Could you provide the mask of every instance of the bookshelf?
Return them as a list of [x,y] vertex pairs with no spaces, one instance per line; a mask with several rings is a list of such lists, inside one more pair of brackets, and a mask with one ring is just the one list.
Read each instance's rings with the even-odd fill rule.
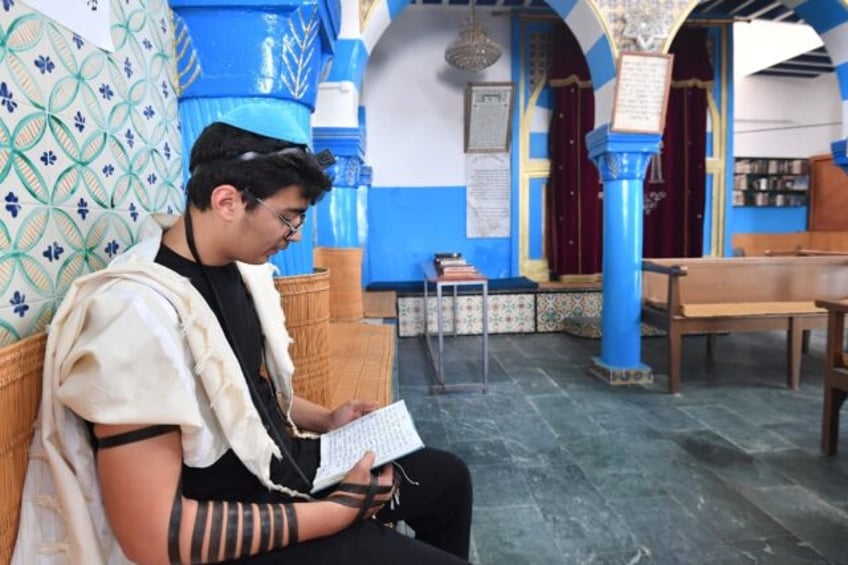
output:
[[803,158],[761,158],[741,157],[734,160],[734,168],[733,205],[743,207],[798,207],[807,205],[809,190],[809,161]]

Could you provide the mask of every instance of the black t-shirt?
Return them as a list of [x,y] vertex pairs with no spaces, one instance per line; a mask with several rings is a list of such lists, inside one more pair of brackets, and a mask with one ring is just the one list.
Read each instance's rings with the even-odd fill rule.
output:
[[[279,433],[270,435],[281,439],[307,477],[312,478],[317,468],[319,455],[318,441],[290,438],[286,432],[285,420],[277,404],[272,383],[259,375],[263,357],[263,338],[260,324],[253,303],[237,267],[234,263],[218,267],[202,267],[162,245],[156,257],[156,262],[188,278],[213,310],[230,344],[242,358],[253,402],[259,407],[260,402],[266,410],[258,410],[266,427],[273,426]],[[245,467],[232,450],[228,450],[218,461],[206,468],[197,468],[183,465],[182,486],[184,496],[200,500],[234,500],[264,502],[288,500],[285,495],[269,490]],[[281,461],[272,458],[271,477],[276,483],[307,493],[308,487],[284,457]],[[209,277],[204,276],[203,268]]]

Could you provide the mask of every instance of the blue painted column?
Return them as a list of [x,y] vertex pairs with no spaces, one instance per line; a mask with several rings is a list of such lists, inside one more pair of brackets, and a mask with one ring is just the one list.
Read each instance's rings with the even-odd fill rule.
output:
[[359,228],[362,223],[367,231],[365,220],[368,208],[361,208],[361,204],[367,205],[367,186],[364,187],[366,193],[363,198],[361,191],[364,185],[361,181],[365,148],[365,128],[361,125],[356,128],[326,127],[314,128],[314,140],[316,152],[328,148],[336,157],[336,164],[328,171],[333,178],[333,188],[318,205],[318,226],[317,241],[319,246],[336,247],[359,247],[364,246],[367,232]]
[[842,140],[836,141],[831,144],[832,151],[834,158],[834,163],[838,166],[848,175],[848,153],[845,152],[848,150],[848,139],[844,139]]
[[[191,145],[205,126],[237,108],[252,104],[261,104],[265,114],[292,142],[311,143],[310,116],[314,109],[321,72],[332,55],[340,24],[340,0],[170,0],[175,22],[175,43],[180,96],[179,112],[183,136],[184,153],[187,162]],[[315,231],[315,209],[310,212],[301,242],[270,258],[284,275],[312,274]]]
[[641,266],[643,246],[643,183],[649,159],[658,149],[661,138],[660,134],[611,133],[607,124],[590,132],[586,137],[589,155],[600,171],[603,182],[603,211],[602,320],[601,357],[593,359],[593,371],[612,384],[625,384],[651,382],[653,377],[650,368],[641,363]]

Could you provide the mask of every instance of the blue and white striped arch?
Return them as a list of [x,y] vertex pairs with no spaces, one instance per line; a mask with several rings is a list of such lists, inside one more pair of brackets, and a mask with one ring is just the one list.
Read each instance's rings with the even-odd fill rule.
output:
[[842,101],[843,131],[843,137],[848,137],[848,5],[842,0],[782,0],[782,4],[790,8],[816,31],[822,39],[825,47],[833,63]]
[[[557,13],[576,36],[586,58],[595,88],[595,127],[610,122],[614,92],[617,50],[601,13],[594,0],[546,0],[546,4]],[[326,82],[350,84],[359,91],[371,51],[390,24],[413,0],[376,0],[372,6],[364,29],[359,29],[358,2],[343,2],[342,28],[332,67]],[[781,0],[782,4],[793,10],[811,26],[821,37],[834,65],[840,91],[843,120],[843,136],[848,138],[848,5],[845,0]],[[540,0],[477,0],[479,5],[508,6],[523,6],[536,5]],[[422,3],[448,3],[452,0],[421,0]]]
[[[607,30],[605,21],[593,0],[546,0],[546,4],[560,16],[577,38],[587,60],[595,89],[595,122],[598,126],[609,122],[612,108],[615,72],[615,47]],[[336,52],[331,70],[326,81],[338,83],[352,83],[356,89],[360,88],[370,54],[377,42],[391,23],[405,7],[411,4],[413,0],[378,0],[371,6],[364,30],[358,28],[358,13],[344,13],[340,38],[336,45]],[[478,5],[513,7],[539,5],[539,0],[477,0]],[[421,0],[425,4],[448,4],[451,0]],[[349,16],[356,17],[357,24],[346,26],[344,22]]]

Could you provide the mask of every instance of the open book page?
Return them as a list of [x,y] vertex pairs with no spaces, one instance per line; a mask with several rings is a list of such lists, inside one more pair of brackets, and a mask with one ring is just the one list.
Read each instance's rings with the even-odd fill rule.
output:
[[375,453],[375,468],[425,447],[415,428],[412,418],[403,399],[390,405],[361,417],[344,426],[321,435],[320,442],[320,463],[314,479],[312,493],[316,492],[341,481],[344,476],[362,457],[368,449]]

